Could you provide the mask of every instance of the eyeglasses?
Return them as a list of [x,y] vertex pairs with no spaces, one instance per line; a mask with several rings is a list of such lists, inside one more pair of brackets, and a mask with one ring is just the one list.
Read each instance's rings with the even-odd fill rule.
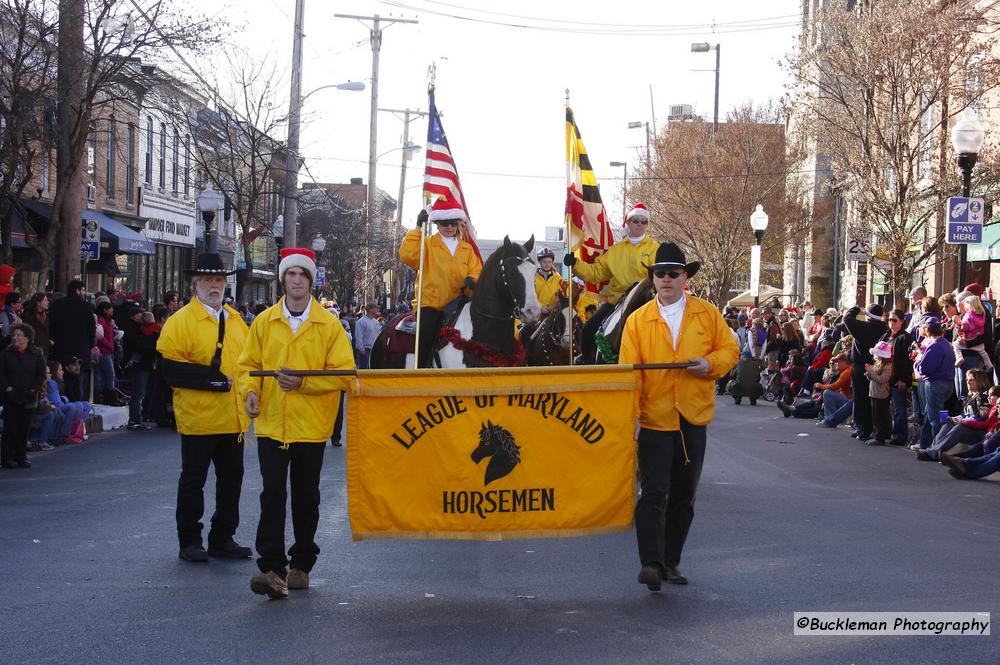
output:
[[682,270],[664,271],[666,270],[657,270],[653,272],[656,278],[662,279],[668,276],[672,279],[676,279],[681,276],[686,274],[686,272]]
[[650,222],[647,220],[635,219],[633,220],[629,220],[630,223],[644,225],[646,225]]
[[437,222],[440,227],[453,227],[458,226],[459,222],[456,220],[444,220]]

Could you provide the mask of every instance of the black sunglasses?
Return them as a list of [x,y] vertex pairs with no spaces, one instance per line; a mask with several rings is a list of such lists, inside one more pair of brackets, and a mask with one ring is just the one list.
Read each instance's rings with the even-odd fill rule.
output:
[[642,225],[646,225],[650,222],[647,220],[641,220],[635,219],[637,220],[629,220],[630,223],[640,224]]
[[653,273],[657,278],[662,279],[668,276],[672,279],[678,279],[681,275],[685,275],[687,271],[681,270],[674,270],[670,271],[662,270],[657,270]]
[[459,222],[456,220],[444,220],[437,222],[439,226],[443,227],[447,227],[458,226]]

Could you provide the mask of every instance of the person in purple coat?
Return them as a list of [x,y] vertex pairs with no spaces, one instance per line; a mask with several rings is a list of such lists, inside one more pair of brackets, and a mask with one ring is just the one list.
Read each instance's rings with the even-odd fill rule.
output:
[[953,384],[955,361],[954,351],[948,341],[942,337],[943,331],[940,318],[935,317],[925,317],[922,326],[927,340],[914,365],[914,372],[918,379],[918,385],[925,416],[919,443],[912,449],[919,450],[928,448],[942,426],[939,414],[954,389]]

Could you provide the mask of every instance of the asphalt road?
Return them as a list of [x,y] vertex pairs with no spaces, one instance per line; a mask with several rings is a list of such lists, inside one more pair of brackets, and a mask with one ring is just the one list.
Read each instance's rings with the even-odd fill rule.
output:
[[[999,611],[1000,480],[953,481],[939,464],[916,462],[909,453],[895,448],[866,448],[840,431],[819,430],[809,421],[782,418],[773,405],[739,406],[720,399],[691,534],[682,565],[692,584],[651,593],[635,581],[638,565],[633,533],[590,538],[499,542],[351,542],[346,516],[343,449],[326,448],[319,543],[323,551],[314,572],[312,589],[272,602],[249,592],[252,561],[179,562],[173,519],[179,452],[176,433],[106,433],[83,445],[35,455],[33,470],[0,472],[0,560],[3,564],[0,610],[0,662],[13,664],[264,663],[776,663],[996,663],[1000,658],[997,630],[985,637],[793,637],[793,611]],[[260,484],[254,447],[248,448],[238,541],[252,545]]]

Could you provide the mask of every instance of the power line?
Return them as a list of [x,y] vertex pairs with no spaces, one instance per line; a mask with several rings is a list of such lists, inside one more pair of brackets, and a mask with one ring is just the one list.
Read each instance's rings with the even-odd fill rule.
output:
[[[778,21],[770,23],[748,24],[743,26],[731,25],[723,29],[718,29],[722,24],[706,24],[706,29],[691,31],[676,31],[677,26],[646,27],[640,28],[597,28],[582,28],[536,25],[495,20],[457,14],[405,4],[396,0],[382,0],[385,4],[410,11],[420,12],[467,22],[534,31],[613,36],[659,37],[668,36],[676,37],[699,36],[709,33],[716,35],[763,31],[799,26],[801,21]],[[681,30],[690,30],[688,27]]]

